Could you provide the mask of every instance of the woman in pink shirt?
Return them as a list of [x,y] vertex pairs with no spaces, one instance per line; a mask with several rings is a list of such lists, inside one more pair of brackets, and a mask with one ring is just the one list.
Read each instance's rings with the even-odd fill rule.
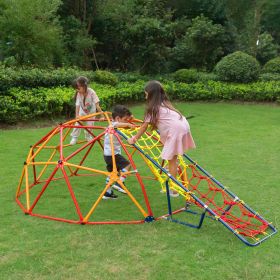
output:
[[[185,151],[191,148],[195,148],[195,144],[192,137],[189,124],[185,117],[177,110],[173,107],[166,94],[160,82],[156,81],[149,81],[145,87],[145,96],[147,103],[144,121],[137,134],[128,140],[129,144],[134,144],[147,129],[149,124],[151,125],[152,129],[158,129],[160,133],[160,138],[163,145],[163,149],[161,155],[162,159],[168,160],[170,174],[175,178],[177,174],[177,159],[178,155],[183,155]],[[178,193],[174,191],[170,191],[170,195],[174,197],[178,196]]]

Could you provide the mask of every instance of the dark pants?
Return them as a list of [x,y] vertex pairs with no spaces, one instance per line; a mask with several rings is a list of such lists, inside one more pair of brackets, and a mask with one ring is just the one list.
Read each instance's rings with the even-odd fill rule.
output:
[[[128,160],[121,155],[120,154],[114,155],[113,156],[115,156],[116,166],[118,171],[121,170],[129,165],[131,163]],[[109,156],[104,155],[104,159],[107,165],[106,167],[109,172],[112,172],[113,168],[113,165],[112,156]]]

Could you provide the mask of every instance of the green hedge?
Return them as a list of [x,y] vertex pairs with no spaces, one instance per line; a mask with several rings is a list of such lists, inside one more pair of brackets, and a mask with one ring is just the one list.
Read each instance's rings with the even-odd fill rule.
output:
[[[13,88],[8,91],[6,95],[0,98],[0,121],[4,123],[15,123],[22,120],[30,120],[38,118],[52,118],[56,116],[74,117],[74,102],[73,98],[74,92],[72,88],[68,87],[58,87],[54,88],[39,88],[30,90],[19,88]],[[171,99],[183,101],[207,101],[232,100],[266,102],[280,102],[280,81],[259,82],[248,84],[232,84],[214,81],[194,83],[190,84],[165,81],[164,86]],[[144,102],[144,96],[143,89],[146,81],[140,80],[134,83],[122,82],[116,86],[104,85],[93,83],[90,85],[97,93],[101,101],[101,107],[105,110],[109,109],[115,104],[127,104],[133,102]]]
[[[55,88],[37,88],[33,89],[11,88],[5,95],[0,97],[0,122],[11,124],[17,123],[18,121],[31,120],[39,118],[51,118],[61,116],[69,117],[74,116],[75,107],[75,103],[73,99],[74,91],[71,87],[57,87]],[[144,85],[144,81],[139,81],[133,84],[127,83],[123,83],[117,87],[113,87],[109,85],[103,85],[92,83],[91,86],[97,93],[101,101],[101,107],[105,110],[112,107],[115,103],[135,102],[144,101],[144,95],[143,91]]]
[[183,101],[196,101],[200,100],[205,101],[233,100],[244,101],[269,102],[280,102],[280,82],[276,81],[264,82],[257,82],[249,84],[245,84],[227,83],[215,81],[210,81],[206,83],[200,82],[191,84],[179,83],[169,83],[165,85],[166,90],[169,94],[172,99],[177,99]]
[[45,69],[32,68],[28,69],[20,69],[6,68],[0,67],[0,91],[2,94],[11,88],[14,87],[32,88],[45,87],[70,86],[72,82],[76,77],[81,75],[86,76],[92,81],[95,73],[91,71],[83,71],[74,68],[70,68],[50,69],[51,70]]
[[49,87],[68,86],[72,85],[73,80],[79,76],[86,76],[91,82],[95,81],[95,82],[103,84],[116,85],[118,82],[118,78],[113,74],[107,71],[83,71],[79,69],[74,68],[70,68],[46,69],[33,68],[27,69],[17,69],[0,67],[0,95],[5,95],[6,91],[13,87],[32,88],[45,87]]

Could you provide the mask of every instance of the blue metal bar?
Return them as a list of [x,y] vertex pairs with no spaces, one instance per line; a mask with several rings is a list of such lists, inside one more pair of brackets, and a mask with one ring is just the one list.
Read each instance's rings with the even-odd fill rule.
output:
[[168,180],[166,180],[166,191],[168,206],[168,211],[170,216],[172,216],[171,202],[170,198],[169,185]]

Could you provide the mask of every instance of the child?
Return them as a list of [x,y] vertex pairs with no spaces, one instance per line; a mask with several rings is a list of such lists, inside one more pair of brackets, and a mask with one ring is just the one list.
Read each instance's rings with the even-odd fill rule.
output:
[[[152,129],[158,129],[160,133],[160,138],[163,144],[163,149],[161,155],[162,159],[168,160],[169,170],[170,173],[175,179],[177,174],[177,156],[182,154],[187,150],[191,148],[195,148],[195,144],[192,137],[189,124],[179,111],[174,108],[168,98],[160,82],[156,81],[149,81],[145,87],[145,96],[147,103],[144,121],[137,134],[128,140],[129,144],[134,144],[147,129],[149,124],[151,125]],[[170,195],[176,198],[179,194],[175,191],[170,190]]]
[[[88,79],[85,77],[81,76],[76,79],[74,86],[75,86],[77,91],[76,94],[76,118],[90,114],[97,112],[95,111],[101,112],[103,112],[102,111],[99,105],[99,99],[94,90],[88,87]],[[74,128],[71,134],[72,139],[71,137],[70,145],[75,145],[77,142],[78,138],[80,134],[80,128]],[[92,140],[92,136],[85,130],[85,137],[87,141],[88,141]],[[92,121],[88,121],[85,123],[89,126],[91,126],[95,123]]]
[[[116,166],[118,171],[127,172],[130,168],[130,164],[128,160],[121,155],[121,145],[115,136],[113,136],[114,154],[112,155],[110,136],[110,134],[106,132],[104,140],[104,159],[107,165],[107,170],[112,173],[113,168],[113,164],[112,159],[113,155],[115,158]],[[123,127],[133,127],[134,125],[128,122],[132,117],[131,112],[124,106],[120,105],[116,105],[113,109],[112,114],[112,125],[114,128]],[[103,199],[116,199],[117,197],[110,188],[109,188],[105,194],[104,193]],[[126,193],[117,182],[111,187],[123,193]],[[126,178],[123,176],[121,176],[120,179],[124,184]],[[108,183],[110,178],[107,176],[106,183]]]

